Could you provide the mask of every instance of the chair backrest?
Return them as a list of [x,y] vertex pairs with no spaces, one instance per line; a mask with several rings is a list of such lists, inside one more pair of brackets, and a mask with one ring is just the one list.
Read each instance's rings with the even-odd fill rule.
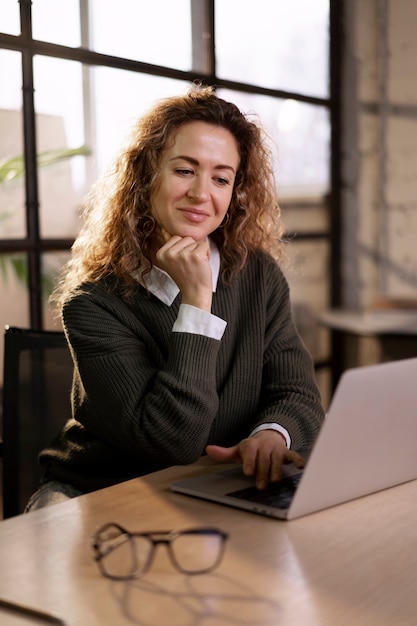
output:
[[30,495],[38,488],[41,469],[37,458],[40,451],[48,442],[71,414],[70,397],[73,369],[73,365],[69,349],[63,332],[45,331],[7,327],[4,334],[3,420],[3,518],[22,513]]

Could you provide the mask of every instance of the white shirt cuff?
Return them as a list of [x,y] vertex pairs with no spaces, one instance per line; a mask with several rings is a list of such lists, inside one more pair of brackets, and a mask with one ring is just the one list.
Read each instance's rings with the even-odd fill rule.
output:
[[291,448],[291,438],[287,430],[283,427],[276,423],[267,423],[261,425],[257,427],[251,432],[249,436],[251,437],[258,432],[264,430],[268,429],[277,431],[284,436],[288,450]]
[[179,310],[177,318],[172,328],[173,332],[182,332],[206,336],[214,339],[221,340],[223,336],[227,323],[220,318],[206,311],[188,304],[181,304]]

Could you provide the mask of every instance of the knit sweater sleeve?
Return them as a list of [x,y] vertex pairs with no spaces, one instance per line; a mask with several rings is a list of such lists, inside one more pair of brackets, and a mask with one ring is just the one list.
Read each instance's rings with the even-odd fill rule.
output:
[[216,389],[216,362],[220,341],[197,334],[171,332],[175,313],[154,298],[143,297],[140,311],[130,311],[119,299],[96,288],[90,292],[76,296],[67,303],[63,311],[64,326],[73,355],[75,366],[73,393],[74,416],[95,437],[123,454],[137,458],[148,464],[182,464],[192,462],[201,456],[218,407],[218,397]]
[[261,400],[256,425],[272,422],[278,423],[290,432],[293,448],[298,449],[311,447],[320,429],[324,416],[319,390],[316,384],[312,359],[296,328],[292,314],[288,284],[280,269],[276,267],[267,274],[266,284],[267,298],[267,311]]

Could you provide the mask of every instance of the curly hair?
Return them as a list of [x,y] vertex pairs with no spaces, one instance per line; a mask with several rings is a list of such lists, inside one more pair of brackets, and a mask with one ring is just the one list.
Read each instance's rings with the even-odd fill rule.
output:
[[126,295],[138,284],[134,277],[138,271],[144,276],[152,267],[151,253],[156,235],[156,223],[151,213],[151,197],[158,184],[161,156],[181,126],[194,121],[202,121],[227,129],[237,142],[240,159],[227,219],[211,236],[220,250],[222,262],[221,268],[223,279],[229,280],[244,267],[250,253],[263,250],[278,260],[283,260],[283,225],[281,221],[272,164],[272,158],[263,129],[240,111],[237,106],[218,97],[212,87],[194,86],[186,95],[167,98],[156,103],[134,126],[130,141],[120,154],[108,174],[92,188],[83,205],[84,225],[72,248],[71,259],[65,267],[59,285],[51,299],[59,306],[83,283],[97,281],[111,274],[120,280]]

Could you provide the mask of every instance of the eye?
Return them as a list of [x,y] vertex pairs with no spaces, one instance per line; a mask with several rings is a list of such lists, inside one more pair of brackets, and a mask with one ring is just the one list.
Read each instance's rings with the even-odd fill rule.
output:
[[230,183],[229,179],[222,177],[216,177],[215,180],[217,184],[221,186],[225,186],[230,185]]
[[175,173],[181,176],[189,176],[194,174],[193,170],[189,168],[176,168],[175,171]]

